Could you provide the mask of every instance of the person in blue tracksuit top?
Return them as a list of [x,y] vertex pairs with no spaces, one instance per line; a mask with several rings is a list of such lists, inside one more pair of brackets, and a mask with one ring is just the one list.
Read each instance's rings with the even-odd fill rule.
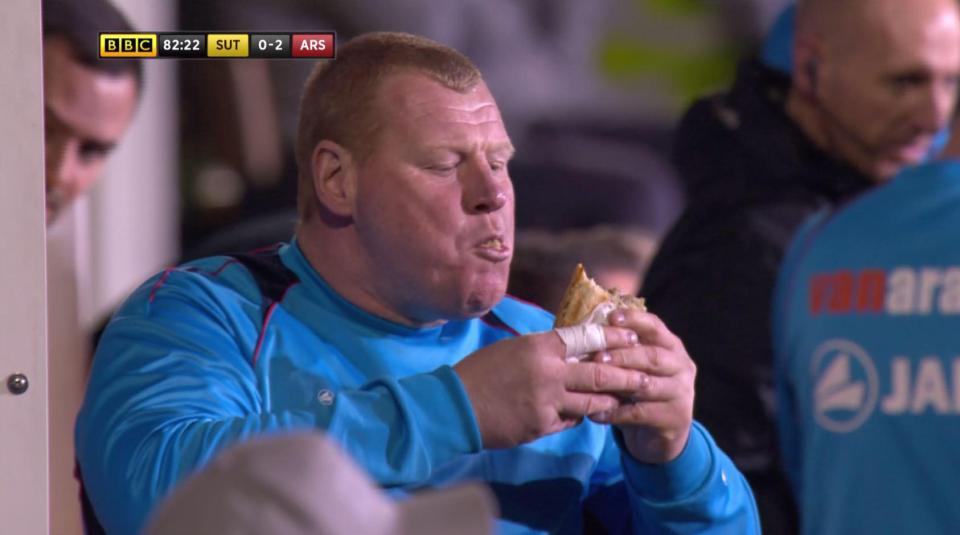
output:
[[774,329],[783,457],[800,505],[803,533],[820,535],[862,533],[954,533],[960,525],[956,476],[960,471],[956,447],[960,440],[960,251],[960,161],[943,161],[906,171],[893,181],[857,199],[833,214],[822,214],[808,223],[795,239],[780,275],[776,296]]
[[566,343],[552,329],[552,314],[505,296],[514,233],[513,192],[506,166],[514,152],[497,107],[477,69],[459,52],[407,33],[364,34],[339,49],[336,60],[318,66],[305,85],[297,143],[300,224],[293,242],[255,253],[206,259],[164,271],[138,288],[111,320],[101,340],[76,430],[77,455],[90,525],[119,534],[139,532],[160,498],[226,447],[257,435],[318,428],[339,443],[387,491],[397,496],[465,481],[484,481],[498,498],[500,533],[575,533],[598,530],[626,533],[757,533],[759,524],[752,492],[739,471],[692,416],[695,368],[681,342],[654,315],[636,310],[613,311],[589,360],[568,363]]

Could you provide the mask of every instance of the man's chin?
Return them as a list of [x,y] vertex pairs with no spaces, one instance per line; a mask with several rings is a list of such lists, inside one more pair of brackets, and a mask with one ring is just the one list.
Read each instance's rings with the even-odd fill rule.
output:
[[932,147],[932,143],[923,143],[908,147],[907,147],[898,152],[897,159],[905,166],[911,166],[921,163],[929,157],[931,153]]
[[909,152],[901,152],[888,158],[876,163],[871,174],[876,182],[885,182],[893,178],[906,168],[921,164],[926,160],[927,152],[918,153],[911,151]]
[[461,308],[462,319],[477,318],[485,315],[502,300],[505,294],[505,288],[492,291],[481,291],[470,293]]

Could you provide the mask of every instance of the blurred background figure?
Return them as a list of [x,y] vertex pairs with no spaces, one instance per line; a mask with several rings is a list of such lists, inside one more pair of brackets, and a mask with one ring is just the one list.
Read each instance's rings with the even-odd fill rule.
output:
[[344,534],[367,535],[491,535],[498,508],[492,494],[484,485],[475,484],[419,493],[401,502],[394,502],[375,483],[335,442],[318,433],[300,432],[255,439],[224,451],[202,470],[183,483],[157,510],[146,531],[147,535],[335,535]]
[[538,132],[527,143],[525,151],[511,167],[517,203],[517,224],[521,230],[517,233],[509,293],[555,312],[577,263],[583,263],[589,274],[605,287],[616,287],[624,294],[636,294],[656,247],[658,238],[676,218],[683,204],[683,196],[674,171],[653,148],[624,140],[564,132]]
[[132,120],[143,82],[141,60],[127,58],[110,61],[99,61],[99,31],[130,32],[134,30],[122,13],[106,0],[43,0],[43,40],[46,163],[47,223],[53,222],[66,206],[91,187],[103,171],[107,157],[117,144]]
[[907,170],[891,182],[835,211],[822,213],[798,232],[779,277],[775,310],[774,341],[783,456],[800,506],[802,533],[813,535],[860,533],[954,533],[960,524],[960,514],[955,506],[960,497],[955,477],[960,468],[955,446],[960,440],[960,360],[957,356],[960,323],[960,257],[956,245],[960,232],[960,160],[952,159]]
[[770,317],[771,299],[778,269],[792,234],[806,218],[822,208],[838,205],[928,157],[955,104],[960,62],[960,16],[953,0],[920,0],[906,4],[897,0],[833,2],[828,0],[805,0],[798,4],[792,29],[788,14],[777,26],[761,59],[745,60],[730,91],[696,102],[680,122],[673,159],[688,195],[686,210],[662,242],[641,289],[649,308],[674,327],[699,366],[696,416],[717,431],[717,441],[730,453],[755,490],[765,533],[793,533],[798,522],[789,486],[779,458]]
[[578,263],[584,264],[587,274],[605,288],[610,289],[616,288],[623,295],[635,295],[639,290],[643,275],[656,247],[656,241],[649,232],[633,228],[599,226],[588,229],[559,231],[532,230],[522,231],[516,237],[514,257],[510,277],[509,294],[538,305],[549,311],[558,312],[562,296]]

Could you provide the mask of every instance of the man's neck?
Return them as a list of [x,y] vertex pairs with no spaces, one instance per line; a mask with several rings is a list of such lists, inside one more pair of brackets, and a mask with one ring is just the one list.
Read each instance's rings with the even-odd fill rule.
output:
[[379,296],[374,283],[376,272],[370,259],[357,248],[350,245],[357,242],[344,234],[355,232],[352,226],[336,229],[329,229],[316,222],[304,222],[298,229],[296,235],[299,246],[310,265],[336,293],[352,304],[370,314],[401,325],[417,328],[434,326],[445,322],[425,324],[414,321],[389,305]]

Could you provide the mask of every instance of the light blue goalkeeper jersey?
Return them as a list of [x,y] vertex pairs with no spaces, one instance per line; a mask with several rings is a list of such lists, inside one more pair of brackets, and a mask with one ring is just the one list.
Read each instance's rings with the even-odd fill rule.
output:
[[435,328],[414,329],[376,318],[344,300],[319,277],[294,243],[261,254],[211,258],[166,271],[138,288],[113,318],[100,343],[76,431],[77,451],[85,492],[107,533],[136,534],[152,509],[175,484],[225,447],[255,435],[305,428],[322,430],[337,441],[385,488],[394,494],[466,481],[486,481],[497,497],[501,513],[499,533],[579,533],[585,526],[629,533],[758,533],[758,521],[752,495],[746,481],[700,425],[695,423],[687,447],[676,460],[661,466],[642,465],[621,454],[610,428],[589,422],[513,449],[485,450],[466,391],[451,366],[475,350],[510,336],[550,329],[553,316],[537,308],[507,297],[483,318],[450,322]]
[[960,250],[960,162],[939,162],[913,169],[831,214],[823,214],[798,233],[782,268],[774,307],[782,448],[801,508],[804,534],[925,534],[960,533]]

